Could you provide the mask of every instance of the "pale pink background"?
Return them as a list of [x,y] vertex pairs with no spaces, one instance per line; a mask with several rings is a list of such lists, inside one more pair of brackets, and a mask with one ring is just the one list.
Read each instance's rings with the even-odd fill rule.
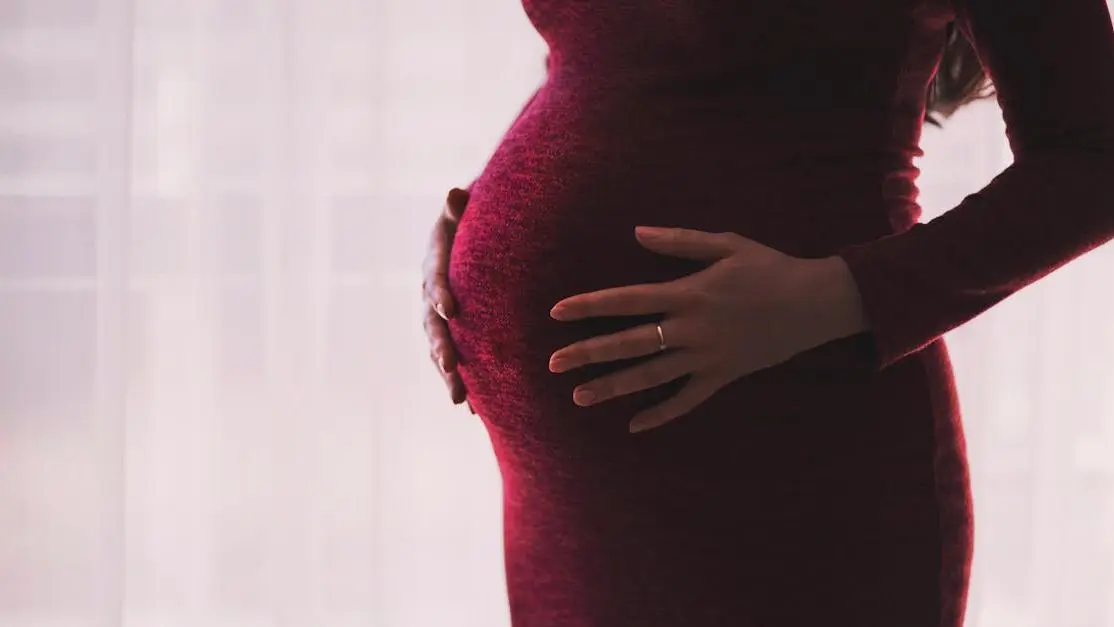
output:
[[[539,78],[544,48],[512,0],[0,0],[0,627],[496,627],[507,624],[501,550],[499,478],[479,420],[451,406],[429,362],[420,323],[419,264],[427,231],[449,186],[468,183]],[[1114,249],[1108,245],[952,335],[973,460],[978,526],[976,569],[969,624],[974,627],[1114,627]],[[925,136],[923,205],[934,216],[983,184],[1009,161],[997,110],[984,104]]]

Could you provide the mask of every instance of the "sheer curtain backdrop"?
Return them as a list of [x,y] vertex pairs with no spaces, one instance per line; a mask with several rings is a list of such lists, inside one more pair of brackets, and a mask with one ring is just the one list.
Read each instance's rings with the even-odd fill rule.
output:
[[[485,432],[476,417],[452,407],[430,363],[420,323],[420,262],[426,236],[448,187],[469,182],[540,77],[544,48],[515,0],[0,0],[0,627],[497,627],[508,623],[502,572],[500,482]],[[975,627],[1114,627],[1114,248],[1107,245],[951,335],[966,417],[976,494],[977,548],[969,624]],[[996,108],[987,104],[974,107],[925,138],[923,202],[930,217],[984,184],[1010,160]]]

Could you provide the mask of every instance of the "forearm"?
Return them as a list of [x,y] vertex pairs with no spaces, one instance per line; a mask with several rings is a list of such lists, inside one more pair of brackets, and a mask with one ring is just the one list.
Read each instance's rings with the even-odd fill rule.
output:
[[973,40],[995,84],[1016,161],[989,184],[937,219],[905,232],[840,250],[860,293],[864,320],[875,339],[879,368],[922,348],[1064,264],[1114,238],[1114,188],[1108,179],[1114,171],[1114,29],[1105,0],[1034,0],[1024,3],[1001,0],[960,0],[961,25]]

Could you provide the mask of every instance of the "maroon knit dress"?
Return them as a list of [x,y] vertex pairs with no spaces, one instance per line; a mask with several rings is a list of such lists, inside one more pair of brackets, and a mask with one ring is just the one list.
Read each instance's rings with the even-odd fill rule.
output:
[[[449,281],[461,311],[451,324],[471,402],[489,432],[503,477],[507,584],[514,627],[959,627],[963,618],[972,549],[972,513],[964,441],[949,362],[940,336],[1055,268],[1114,236],[1114,38],[1105,0],[555,0],[524,0],[525,10],[551,48],[548,79],[510,129],[477,181],[454,245]],[[554,374],[546,369],[550,353],[572,342],[644,322],[631,318],[559,323],[547,311],[563,297],[602,288],[678,278],[698,269],[694,263],[652,254],[635,243],[636,224],[736,232],[797,257],[843,256],[859,284],[872,332],[819,347],[727,386],[690,414],[659,429],[631,436],[626,426],[634,413],[677,391],[679,383],[583,409],[572,403],[573,387],[627,363]],[[997,86],[1016,163],[940,219],[919,225],[915,166],[928,85],[940,58],[947,24],[954,19],[972,39]]]

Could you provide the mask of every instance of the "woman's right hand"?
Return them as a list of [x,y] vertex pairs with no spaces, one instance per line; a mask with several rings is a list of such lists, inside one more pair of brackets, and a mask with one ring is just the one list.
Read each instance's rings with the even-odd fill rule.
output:
[[456,306],[449,289],[448,278],[451,248],[458,224],[469,199],[468,191],[455,188],[448,193],[444,209],[434,226],[423,268],[424,272],[423,289],[426,306],[424,325],[430,345],[430,356],[440,372],[449,390],[453,404],[466,402],[466,391],[457,369],[458,358],[446,321],[456,313]]

